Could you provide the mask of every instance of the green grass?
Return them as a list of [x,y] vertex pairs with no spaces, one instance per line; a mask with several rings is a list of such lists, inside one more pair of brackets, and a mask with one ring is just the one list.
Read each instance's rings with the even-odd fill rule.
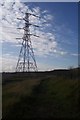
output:
[[73,78],[61,76],[52,76],[48,75],[50,76],[45,76],[42,78],[39,77],[29,78],[25,80],[7,84],[5,85],[3,85],[3,119],[8,120],[17,120],[21,119],[22,120],[26,119],[26,120],[30,118],[34,119],[35,118],[39,119],[43,118],[43,119],[47,118],[51,119],[58,118],[76,118],[74,119],[80,118],[79,99],[80,101],[80,82],[76,77],[75,79]]

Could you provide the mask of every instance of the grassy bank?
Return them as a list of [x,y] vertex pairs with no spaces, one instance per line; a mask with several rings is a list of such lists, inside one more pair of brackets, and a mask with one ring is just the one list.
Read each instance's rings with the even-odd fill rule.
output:
[[32,118],[39,119],[43,119],[47,118],[51,119],[58,118],[80,118],[79,105],[80,96],[79,98],[80,93],[80,83],[77,76],[73,74],[73,75],[77,77],[72,77],[72,73],[71,71],[71,75],[67,76],[66,77],[67,72],[65,75],[63,74],[60,75],[60,71],[59,73],[57,72],[58,73],[54,75],[53,73],[48,73],[40,77],[39,75],[37,76],[32,77],[28,78],[24,78],[26,79],[21,81],[10,82],[9,84],[4,84],[3,87],[3,119],[8,120],[17,120],[22,119],[20,120],[29,119],[34,119]]

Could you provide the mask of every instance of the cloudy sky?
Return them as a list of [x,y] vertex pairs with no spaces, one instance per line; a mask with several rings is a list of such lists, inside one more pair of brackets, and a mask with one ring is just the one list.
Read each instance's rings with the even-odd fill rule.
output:
[[32,36],[31,35],[31,39],[34,51],[37,64],[38,68],[38,70],[49,70],[61,68],[69,68],[70,66],[77,67],[78,65],[78,19],[78,3],[59,3],[61,2],[56,3],[52,2],[53,3],[45,2],[29,2],[31,3],[26,2],[22,3],[18,0],[17,2],[4,2],[5,0],[1,1],[3,2],[0,1],[0,26],[0,46],[2,46],[2,52],[0,52],[0,64],[2,60],[2,64],[3,62],[2,69],[4,71],[15,71],[16,66],[18,58],[22,40],[18,40],[15,38],[22,37],[23,35],[24,30],[19,30],[16,28],[20,27],[24,27],[24,21],[21,21],[16,18],[24,18],[26,10],[28,10],[28,12],[32,13],[40,17],[41,18],[37,18],[33,16],[30,16],[30,21],[33,25],[34,24],[41,26],[38,28],[30,27],[31,33],[36,35],[40,36],[39,38]]

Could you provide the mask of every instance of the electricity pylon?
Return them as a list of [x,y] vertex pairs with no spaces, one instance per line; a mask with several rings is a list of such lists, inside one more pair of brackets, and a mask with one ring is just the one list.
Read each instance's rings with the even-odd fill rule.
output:
[[24,34],[22,38],[15,38],[18,39],[22,39],[22,44],[19,56],[16,68],[16,72],[25,72],[34,71],[38,71],[36,62],[33,49],[32,46],[31,40],[30,37],[32,35],[36,37],[40,37],[32,34],[30,34],[30,28],[28,28],[32,25],[35,27],[39,27],[39,26],[31,24],[29,21],[29,16],[32,15],[36,17],[39,17],[35,15],[27,12],[25,14],[25,18],[21,19],[22,18],[17,18],[20,20],[24,20],[25,22],[25,27],[21,28],[17,28],[20,29],[24,29]]

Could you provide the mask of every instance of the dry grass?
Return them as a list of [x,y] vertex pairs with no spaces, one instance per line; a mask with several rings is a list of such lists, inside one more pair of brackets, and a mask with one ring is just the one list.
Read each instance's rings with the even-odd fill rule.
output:
[[16,81],[16,75],[15,77],[15,82],[14,79],[14,78],[12,78],[14,82],[10,82],[10,83],[3,85],[3,118],[6,120],[17,120],[21,119],[21,120],[30,118],[35,119],[43,118],[43,119],[47,118],[51,119],[50,118],[54,119],[55,118],[73,118],[75,119],[80,118],[79,99],[80,101],[80,82],[78,79],[77,73],[75,76],[75,72],[68,75],[69,71],[68,73],[63,75],[63,72],[61,76],[57,74],[55,75],[53,75],[49,73],[43,77],[37,76],[29,78],[30,77],[26,78],[24,75],[25,80],[21,80],[21,77],[19,82],[19,77],[17,77],[18,81]]
[[18,82],[11,83],[6,85],[3,85],[3,90],[2,88],[3,92],[3,96],[2,94],[3,100],[3,116],[9,112],[10,111],[10,107],[11,109],[13,105],[19,101],[20,101],[20,99],[24,96],[29,96],[31,94],[33,87],[34,86],[38,84],[39,84],[40,80],[39,82],[39,79],[31,79],[33,80],[28,79],[30,80],[25,80]]

